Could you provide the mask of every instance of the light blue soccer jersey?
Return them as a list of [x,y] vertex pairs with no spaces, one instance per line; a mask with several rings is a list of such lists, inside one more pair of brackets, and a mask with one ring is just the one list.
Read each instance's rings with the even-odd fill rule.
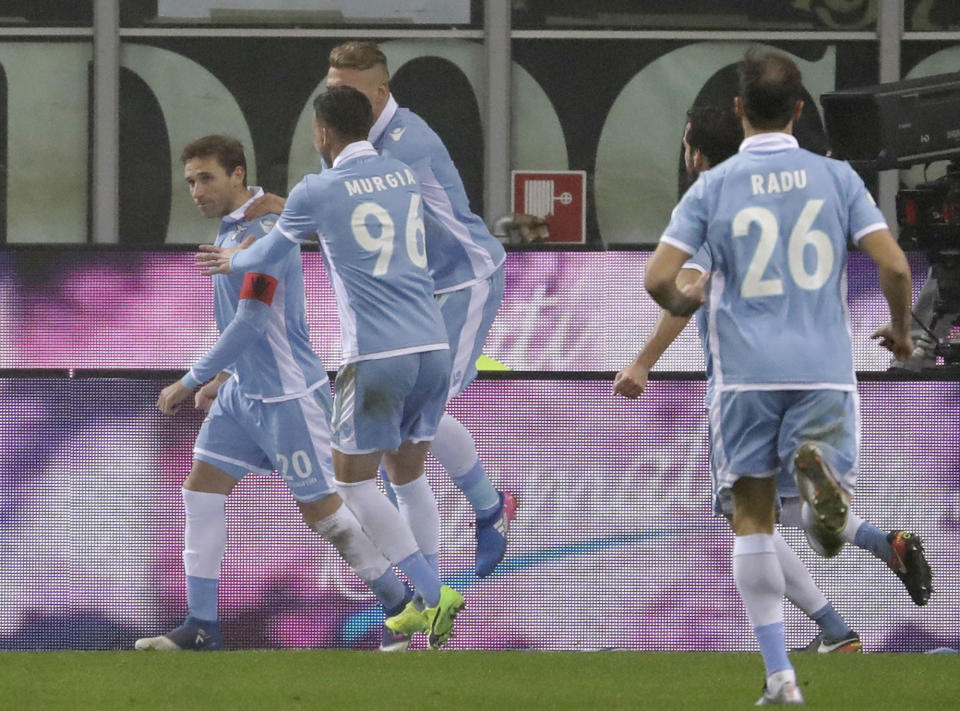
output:
[[848,164],[801,150],[792,135],[768,132],[745,139],[738,154],[700,176],[675,209],[661,241],[693,254],[706,242],[713,260],[708,296],[708,347],[713,360],[715,390],[798,389],[816,388],[854,390],[855,382],[846,299],[847,243],[887,226],[863,183]]
[[[428,272],[422,216],[422,200],[414,171],[399,161],[380,156],[368,141],[349,144],[326,171],[307,176],[291,191],[275,230],[291,242],[301,242],[318,235],[323,248],[330,280],[336,295],[341,329],[343,363],[449,348],[445,327],[433,294],[434,284]],[[235,254],[231,266],[244,268],[258,255],[251,249]]]
[[[242,393],[248,398],[275,401],[297,398],[329,382],[322,362],[311,347],[306,319],[301,257],[298,247],[274,262],[260,265],[255,273],[218,275],[213,276],[215,317],[221,336],[216,345],[190,369],[190,375],[196,382],[204,382],[223,370],[232,370]],[[277,215],[268,215],[249,222],[243,220],[243,214],[250,202],[264,194],[258,187],[251,200],[222,219],[215,245],[229,247],[240,243],[250,236],[260,239],[272,229],[278,219]]]
[[[705,365],[705,372],[707,380],[707,388],[705,396],[705,404],[709,406],[713,388],[713,365],[709,348],[708,323],[709,305],[706,303],[694,313],[694,319],[704,355]],[[712,271],[712,259],[708,245],[704,244],[697,251],[681,268],[686,269],[692,269],[702,273]],[[706,288],[708,293],[710,285],[708,280]]]
[[415,113],[400,107],[392,96],[370,132],[370,141],[382,155],[400,160],[412,168],[420,184],[426,218],[428,263],[436,294],[461,289],[488,278],[505,261],[505,249],[487,228],[483,220],[472,212],[460,175],[439,136]]

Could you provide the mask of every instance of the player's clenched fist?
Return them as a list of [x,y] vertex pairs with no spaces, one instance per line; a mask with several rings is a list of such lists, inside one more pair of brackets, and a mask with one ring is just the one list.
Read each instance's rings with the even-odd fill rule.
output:
[[175,415],[183,401],[193,392],[188,389],[178,380],[164,388],[159,395],[156,405],[160,411],[167,415]]
[[629,366],[618,372],[614,379],[613,388],[614,393],[629,398],[634,399],[638,397],[644,392],[648,379],[649,369],[633,361]]

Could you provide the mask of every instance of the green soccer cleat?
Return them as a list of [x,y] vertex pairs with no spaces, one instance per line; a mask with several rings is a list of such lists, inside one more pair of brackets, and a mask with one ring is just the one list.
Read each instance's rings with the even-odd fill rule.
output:
[[465,606],[464,598],[459,592],[446,585],[442,585],[440,601],[436,607],[426,608],[422,613],[428,626],[430,649],[439,649],[452,637],[454,621],[457,615]]
[[411,599],[400,613],[385,620],[385,624],[387,628],[400,635],[409,636],[415,633],[428,631],[428,621],[424,611],[419,610]]

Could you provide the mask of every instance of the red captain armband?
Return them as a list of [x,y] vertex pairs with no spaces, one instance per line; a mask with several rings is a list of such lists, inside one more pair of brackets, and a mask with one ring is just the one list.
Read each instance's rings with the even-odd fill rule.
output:
[[268,306],[272,304],[273,297],[278,284],[278,279],[265,274],[249,272],[245,274],[244,280],[240,294],[240,299],[254,299],[262,302]]

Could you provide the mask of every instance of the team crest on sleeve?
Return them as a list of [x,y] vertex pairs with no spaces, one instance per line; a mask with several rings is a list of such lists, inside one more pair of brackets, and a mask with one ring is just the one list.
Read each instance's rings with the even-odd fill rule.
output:
[[402,137],[406,130],[406,127],[399,127],[392,129],[389,134],[393,141],[399,141]]
[[240,299],[254,299],[260,301],[269,306],[272,304],[273,297],[278,283],[277,279],[265,274],[249,272],[245,275],[240,295]]

